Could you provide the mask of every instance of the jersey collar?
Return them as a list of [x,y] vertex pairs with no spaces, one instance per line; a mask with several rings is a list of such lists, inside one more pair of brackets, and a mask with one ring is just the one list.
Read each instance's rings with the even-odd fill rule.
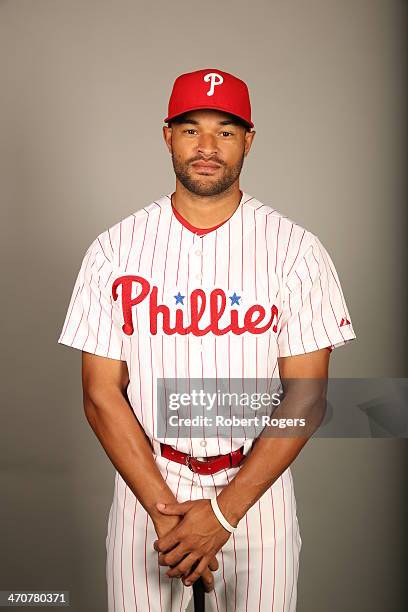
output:
[[245,195],[241,189],[241,196],[240,201],[237,207],[229,218],[216,225],[209,228],[200,228],[193,225],[186,219],[179,212],[173,205],[171,198],[172,193],[167,195],[168,199],[169,197],[172,213],[177,220],[187,229],[193,233],[201,236],[209,233],[215,230],[225,224],[229,222],[232,217],[236,214],[238,210],[241,206]]

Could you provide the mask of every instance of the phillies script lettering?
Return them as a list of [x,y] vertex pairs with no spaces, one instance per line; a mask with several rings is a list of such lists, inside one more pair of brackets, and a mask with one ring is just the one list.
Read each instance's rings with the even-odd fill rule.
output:
[[[219,337],[230,332],[238,335],[248,332],[254,334],[260,334],[265,332],[272,326],[273,331],[277,332],[278,310],[276,306],[272,305],[267,322],[263,325],[267,312],[261,304],[255,304],[249,307],[245,313],[243,326],[239,326],[239,311],[234,308],[230,308],[230,323],[223,328],[219,328],[219,322],[225,311],[227,303],[225,291],[219,288],[213,289],[210,294],[209,301],[210,324],[200,330],[198,326],[207,306],[207,296],[203,289],[194,289],[190,295],[191,324],[184,326],[184,314],[181,308],[176,309],[175,324],[173,328],[170,324],[170,309],[167,305],[158,303],[158,286],[151,286],[148,280],[141,276],[133,275],[127,275],[116,278],[112,285],[112,295],[115,302],[118,297],[117,287],[121,286],[122,308],[124,322],[122,329],[125,334],[132,335],[134,331],[132,315],[132,308],[149,298],[150,326],[150,334],[157,335],[158,313],[162,315],[162,332],[169,335],[177,333],[183,335],[190,333],[196,336],[202,336],[211,332]],[[132,298],[133,283],[137,284],[141,289],[136,297]]]

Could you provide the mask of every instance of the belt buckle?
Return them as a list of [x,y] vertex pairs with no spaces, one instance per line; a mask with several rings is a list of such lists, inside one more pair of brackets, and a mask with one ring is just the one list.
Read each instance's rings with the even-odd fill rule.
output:
[[191,455],[186,455],[185,461],[185,465],[193,472],[194,472],[194,470],[191,464]]

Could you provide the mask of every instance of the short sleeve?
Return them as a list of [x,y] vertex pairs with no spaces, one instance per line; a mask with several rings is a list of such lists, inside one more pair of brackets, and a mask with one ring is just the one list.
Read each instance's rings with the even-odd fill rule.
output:
[[313,240],[300,261],[288,274],[286,283],[284,287],[280,325],[278,325],[278,356],[281,357],[307,353],[324,348],[334,349],[356,338],[350,315],[342,289],[338,275],[331,258],[325,248],[317,237],[313,235]]
[[84,256],[75,283],[63,326],[57,343],[59,343],[101,356],[125,361],[121,332],[114,320],[114,303],[110,291],[113,275],[113,269],[111,263],[105,255],[98,238],[90,246]]

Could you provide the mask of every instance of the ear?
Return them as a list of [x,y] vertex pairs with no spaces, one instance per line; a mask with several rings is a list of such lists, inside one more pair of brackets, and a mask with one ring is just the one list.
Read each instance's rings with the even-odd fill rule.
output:
[[246,132],[245,137],[245,144],[244,155],[246,156],[249,152],[252,145],[253,140],[257,131],[253,130],[249,132]]
[[172,133],[172,128],[166,125],[164,125],[162,129],[163,131],[163,137],[169,152],[170,154],[172,151],[171,141]]

